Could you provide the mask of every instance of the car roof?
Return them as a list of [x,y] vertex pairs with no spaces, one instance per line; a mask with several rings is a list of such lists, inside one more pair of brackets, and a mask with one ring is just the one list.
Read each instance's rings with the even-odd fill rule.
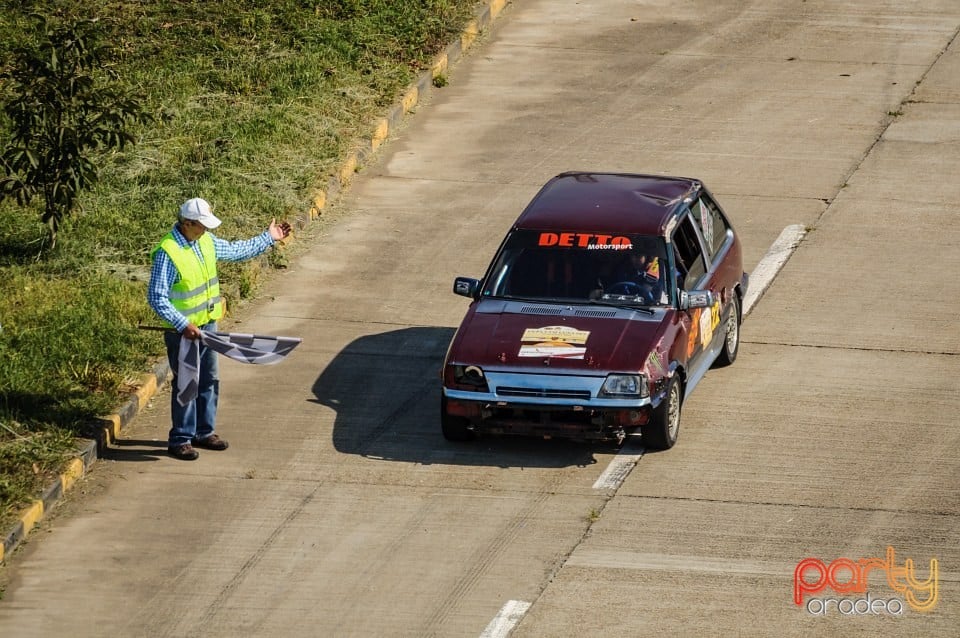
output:
[[638,174],[585,172],[567,172],[556,176],[546,183],[515,222],[514,227],[520,229],[552,230],[572,232],[613,232],[635,234],[662,235],[670,219],[678,213],[679,206],[686,198],[694,196],[702,187],[701,181],[691,178]]

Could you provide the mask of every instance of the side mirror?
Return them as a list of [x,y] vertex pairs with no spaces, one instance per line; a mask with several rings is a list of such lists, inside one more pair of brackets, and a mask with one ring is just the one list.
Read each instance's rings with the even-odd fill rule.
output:
[[453,286],[453,292],[458,295],[474,299],[479,289],[480,281],[476,279],[465,277],[456,277]]
[[686,310],[698,308],[705,308],[712,307],[715,301],[713,292],[708,290],[694,290],[690,291],[680,291],[680,297],[679,301],[681,310]]

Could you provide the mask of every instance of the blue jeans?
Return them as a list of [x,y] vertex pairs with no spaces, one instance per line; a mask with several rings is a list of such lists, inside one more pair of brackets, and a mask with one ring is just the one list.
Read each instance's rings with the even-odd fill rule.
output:
[[[165,332],[164,337],[170,368],[172,372],[171,405],[172,426],[168,436],[168,446],[173,447],[190,443],[195,439],[202,439],[210,436],[214,433],[219,393],[218,352],[201,345],[200,349],[198,394],[195,400],[184,406],[180,405],[177,399],[178,378],[177,373],[179,367],[178,356],[182,336],[175,332]],[[211,322],[199,328],[204,331],[217,331],[216,322]]]

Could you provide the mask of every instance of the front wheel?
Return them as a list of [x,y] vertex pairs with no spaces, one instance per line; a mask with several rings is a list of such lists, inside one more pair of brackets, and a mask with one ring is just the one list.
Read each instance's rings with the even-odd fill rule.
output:
[[465,417],[448,415],[446,395],[441,395],[441,427],[444,438],[449,441],[462,442],[473,440],[476,436],[475,432],[469,429],[469,420]]
[[740,331],[741,317],[740,302],[738,296],[734,293],[730,311],[725,328],[724,343],[716,362],[717,367],[722,367],[731,365],[736,359],[738,354],[740,339]]
[[649,423],[641,427],[642,442],[645,447],[658,450],[664,450],[672,448],[678,439],[682,398],[682,385],[676,377],[669,379],[665,397],[653,411]]

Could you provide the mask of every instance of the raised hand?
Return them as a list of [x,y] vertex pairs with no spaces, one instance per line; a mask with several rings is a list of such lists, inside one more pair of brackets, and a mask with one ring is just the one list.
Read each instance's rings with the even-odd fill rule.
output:
[[285,221],[278,224],[274,218],[271,222],[268,229],[274,240],[281,240],[287,237],[291,233],[292,229],[291,225]]

